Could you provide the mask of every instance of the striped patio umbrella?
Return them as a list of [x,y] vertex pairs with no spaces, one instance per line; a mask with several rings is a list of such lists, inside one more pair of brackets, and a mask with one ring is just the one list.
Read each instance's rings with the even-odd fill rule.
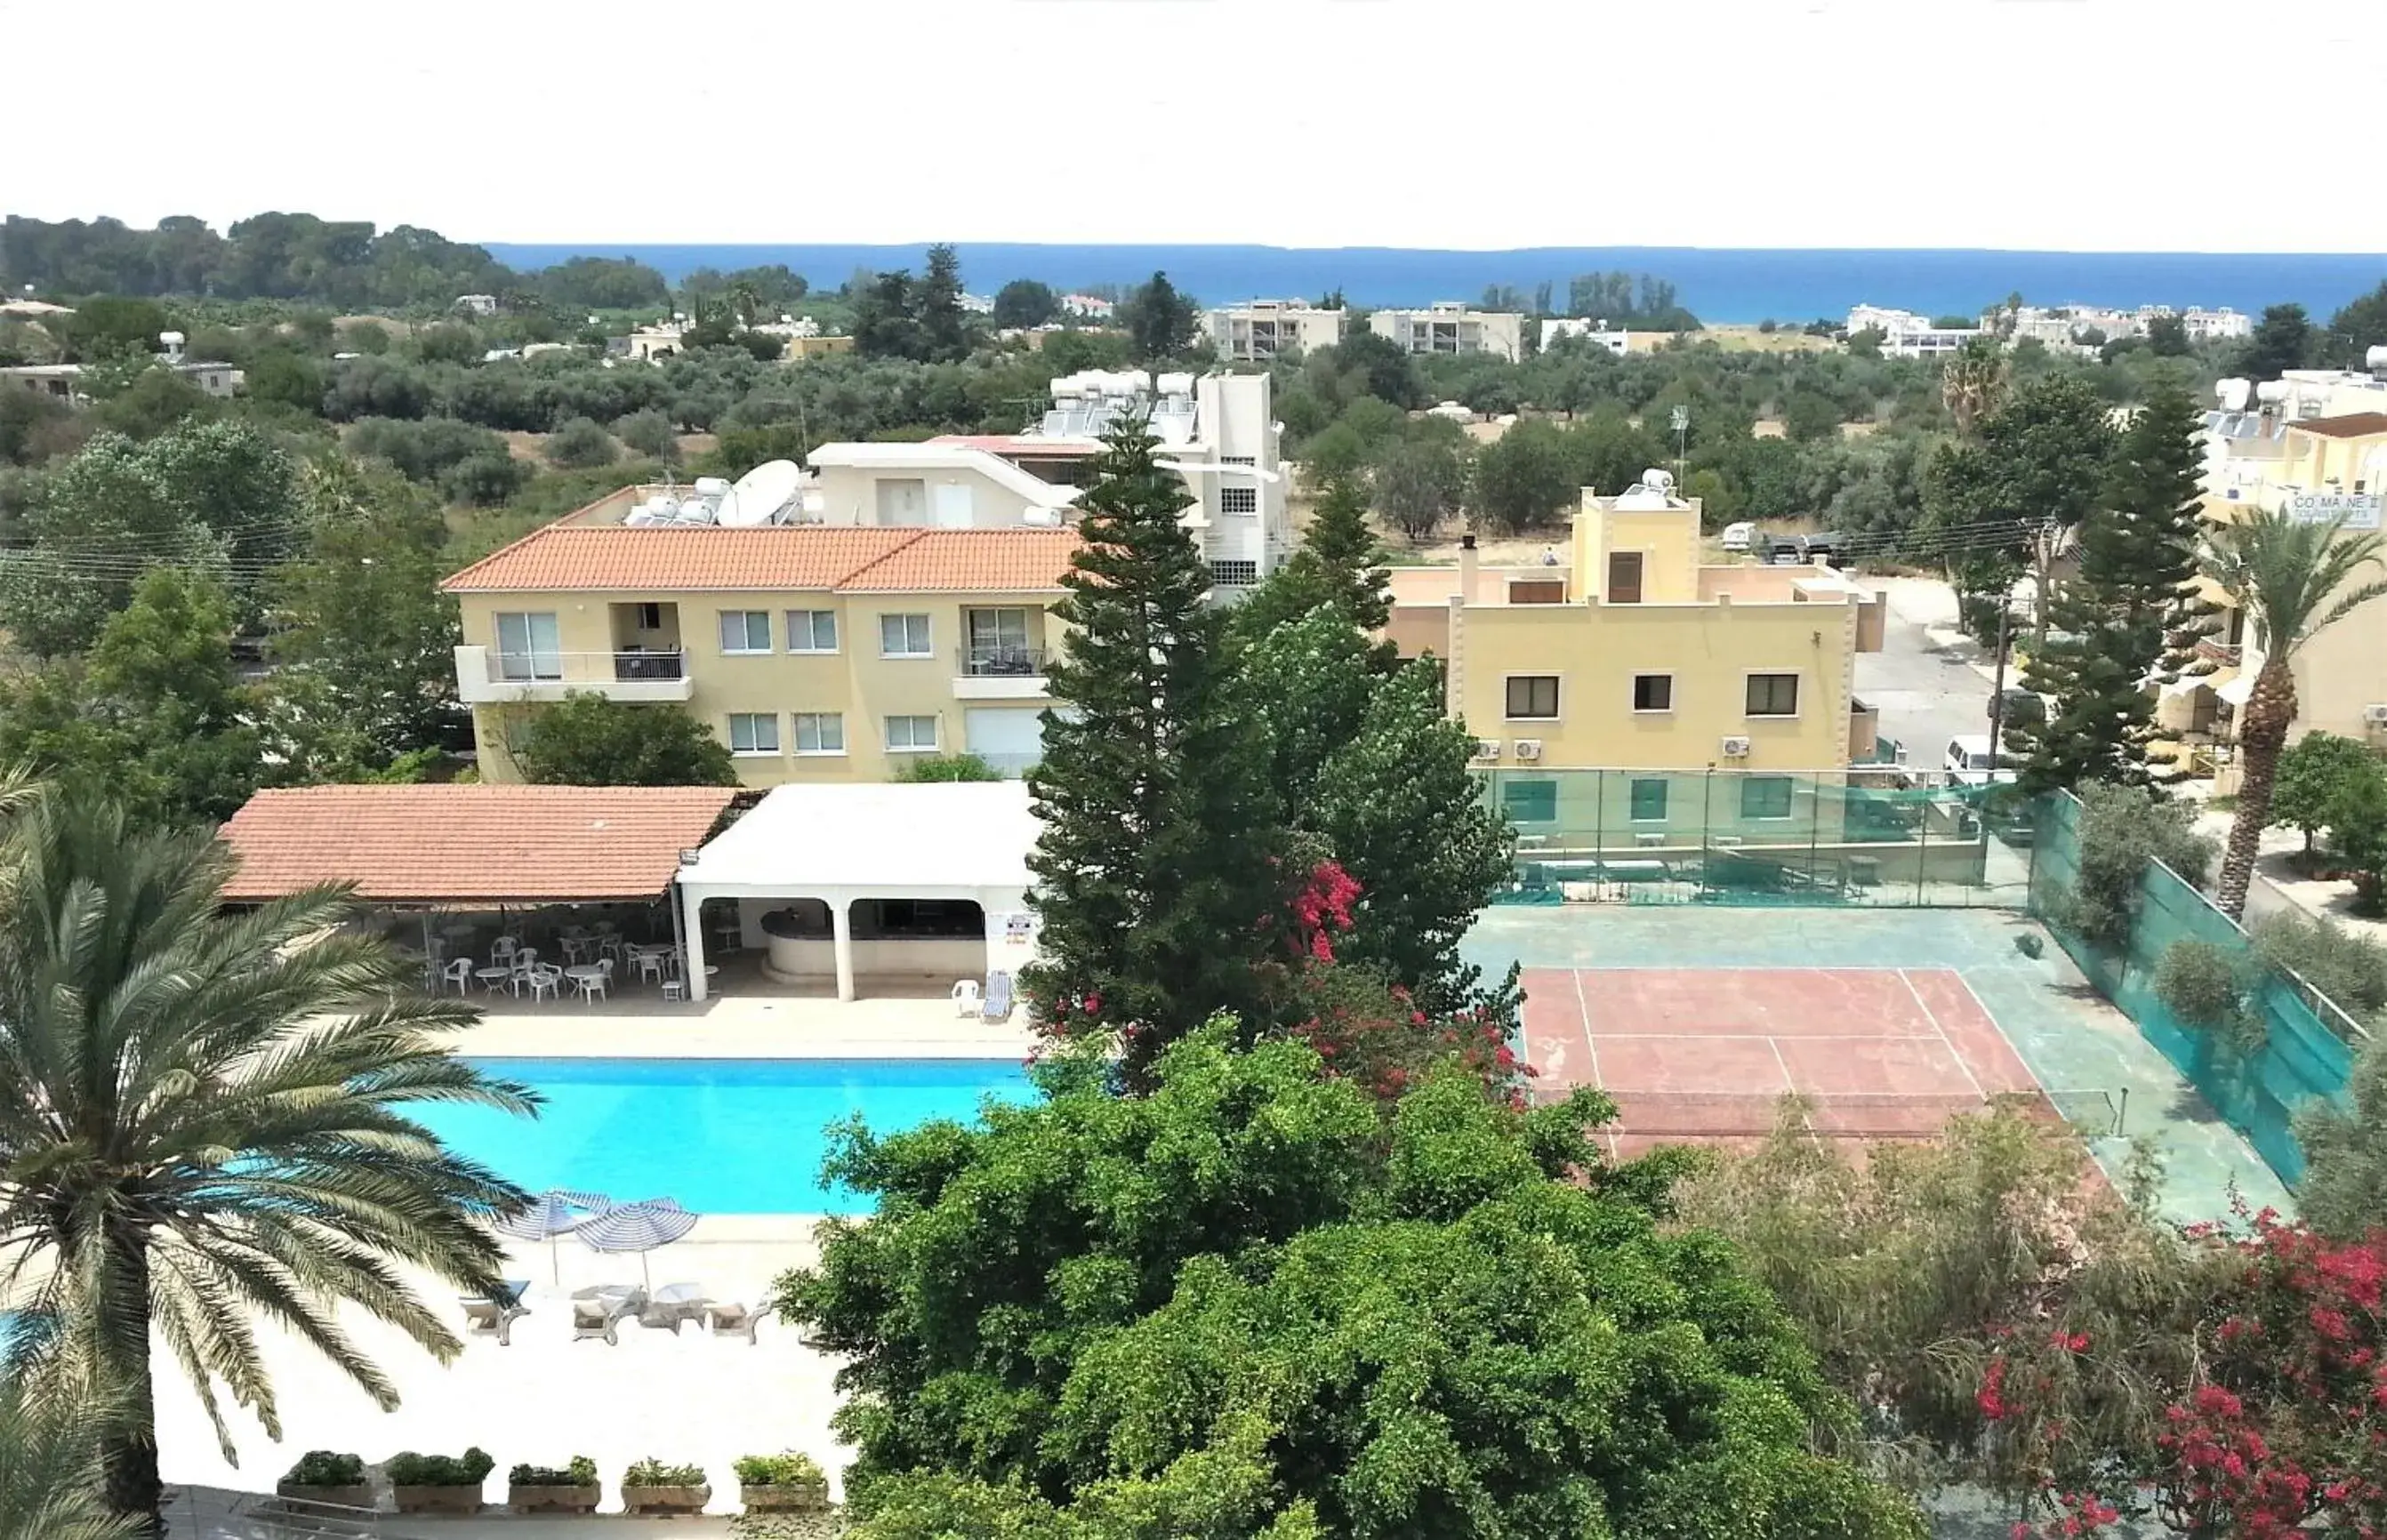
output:
[[552,1189],[537,1195],[524,1211],[495,1220],[494,1229],[511,1238],[530,1241],[546,1241],[550,1244],[551,1281],[560,1282],[560,1249],[556,1243],[562,1235],[574,1232],[591,1219],[614,1208],[611,1200],[603,1195],[570,1190]]
[[612,1254],[635,1252],[640,1256],[643,1282],[651,1286],[647,1253],[687,1236],[701,1218],[666,1197],[617,1205],[587,1220],[574,1231],[593,1252]]

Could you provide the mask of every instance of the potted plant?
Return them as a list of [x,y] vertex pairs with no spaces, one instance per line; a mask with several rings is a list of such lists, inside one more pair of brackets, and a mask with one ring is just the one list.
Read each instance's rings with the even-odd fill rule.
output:
[[422,1455],[409,1450],[392,1458],[385,1468],[398,1510],[403,1514],[438,1513],[473,1515],[482,1508],[483,1483],[494,1466],[492,1458],[477,1446],[468,1448],[462,1456]]
[[742,1500],[747,1513],[809,1512],[825,1509],[828,1505],[827,1478],[819,1465],[809,1456],[788,1451],[777,1455],[743,1457],[735,1461],[734,1470],[740,1483]]
[[285,1498],[296,1498],[355,1508],[371,1508],[375,1506],[373,1494],[366,1477],[363,1458],[360,1456],[316,1449],[302,1456],[277,1483],[277,1495]]
[[575,1456],[564,1468],[544,1468],[520,1463],[510,1471],[508,1504],[515,1514],[551,1512],[580,1514],[593,1513],[602,1496],[595,1462],[586,1456]]
[[701,1468],[694,1465],[668,1465],[651,1458],[633,1463],[623,1476],[623,1499],[626,1514],[693,1514],[701,1512],[712,1494]]

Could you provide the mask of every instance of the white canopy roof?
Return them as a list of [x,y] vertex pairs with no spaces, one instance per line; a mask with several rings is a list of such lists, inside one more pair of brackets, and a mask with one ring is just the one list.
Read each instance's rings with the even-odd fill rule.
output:
[[679,868],[680,883],[703,896],[977,897],[989,890],[1025,890],[1031,881],[1026,860],[1041,831],[1024,782],[789,785],[774,789],[751,811],[700,850],[696,863]]

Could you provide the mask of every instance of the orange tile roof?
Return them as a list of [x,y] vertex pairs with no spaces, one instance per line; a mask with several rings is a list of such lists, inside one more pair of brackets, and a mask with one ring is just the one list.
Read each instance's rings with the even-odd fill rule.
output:
[[2367,411],[2330,417],[2291,422],[2285,425],[2292,429],[2335,438],[2363,437],[2387,433],[2387,412]]
[[448,592],[613,589],[827,589],[919,536],[918,530],[806,526],[643,528],[551,524],[450,575],[441,586]]
[[450,593],[606,590],[829,590],[849,587],[880,590],[990,589],[1015,591],[1055,588],[1078,540],[1072,531],[1021,529],[949,530],[802,526],[635,528],[557,524],[540,529],[447,578],[441,588]]
[[729,788],[604,788],[473,785],[342,785],[259,791],[219,831],[239,863],[223,893],[231,902],[259,902],[325,883],[349,883],[367,900],[388,903],[480,904],[646,899],[662,895],[677,868],[680,851],[701,846],[737,792]]
[[840,591],[1039,591],[1058,589],[1080,540],[1073,529],[929,530],[840,583]]

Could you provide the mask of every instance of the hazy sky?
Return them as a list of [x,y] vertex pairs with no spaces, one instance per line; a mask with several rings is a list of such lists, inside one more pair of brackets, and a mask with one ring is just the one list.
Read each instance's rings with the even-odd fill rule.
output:
[[[2362,145],[2387,88],[2387,0],[0,0],[0,52],[14,57],[0,210],[48,218],[196,213],[216,223],[271,208],[422,226],[472,240],[1244,242],[1497,248],[1541,244],[2387,251],[2387,207],[2366,166],[2324,154]],[[121,71],[100,83],[80,59]]]

